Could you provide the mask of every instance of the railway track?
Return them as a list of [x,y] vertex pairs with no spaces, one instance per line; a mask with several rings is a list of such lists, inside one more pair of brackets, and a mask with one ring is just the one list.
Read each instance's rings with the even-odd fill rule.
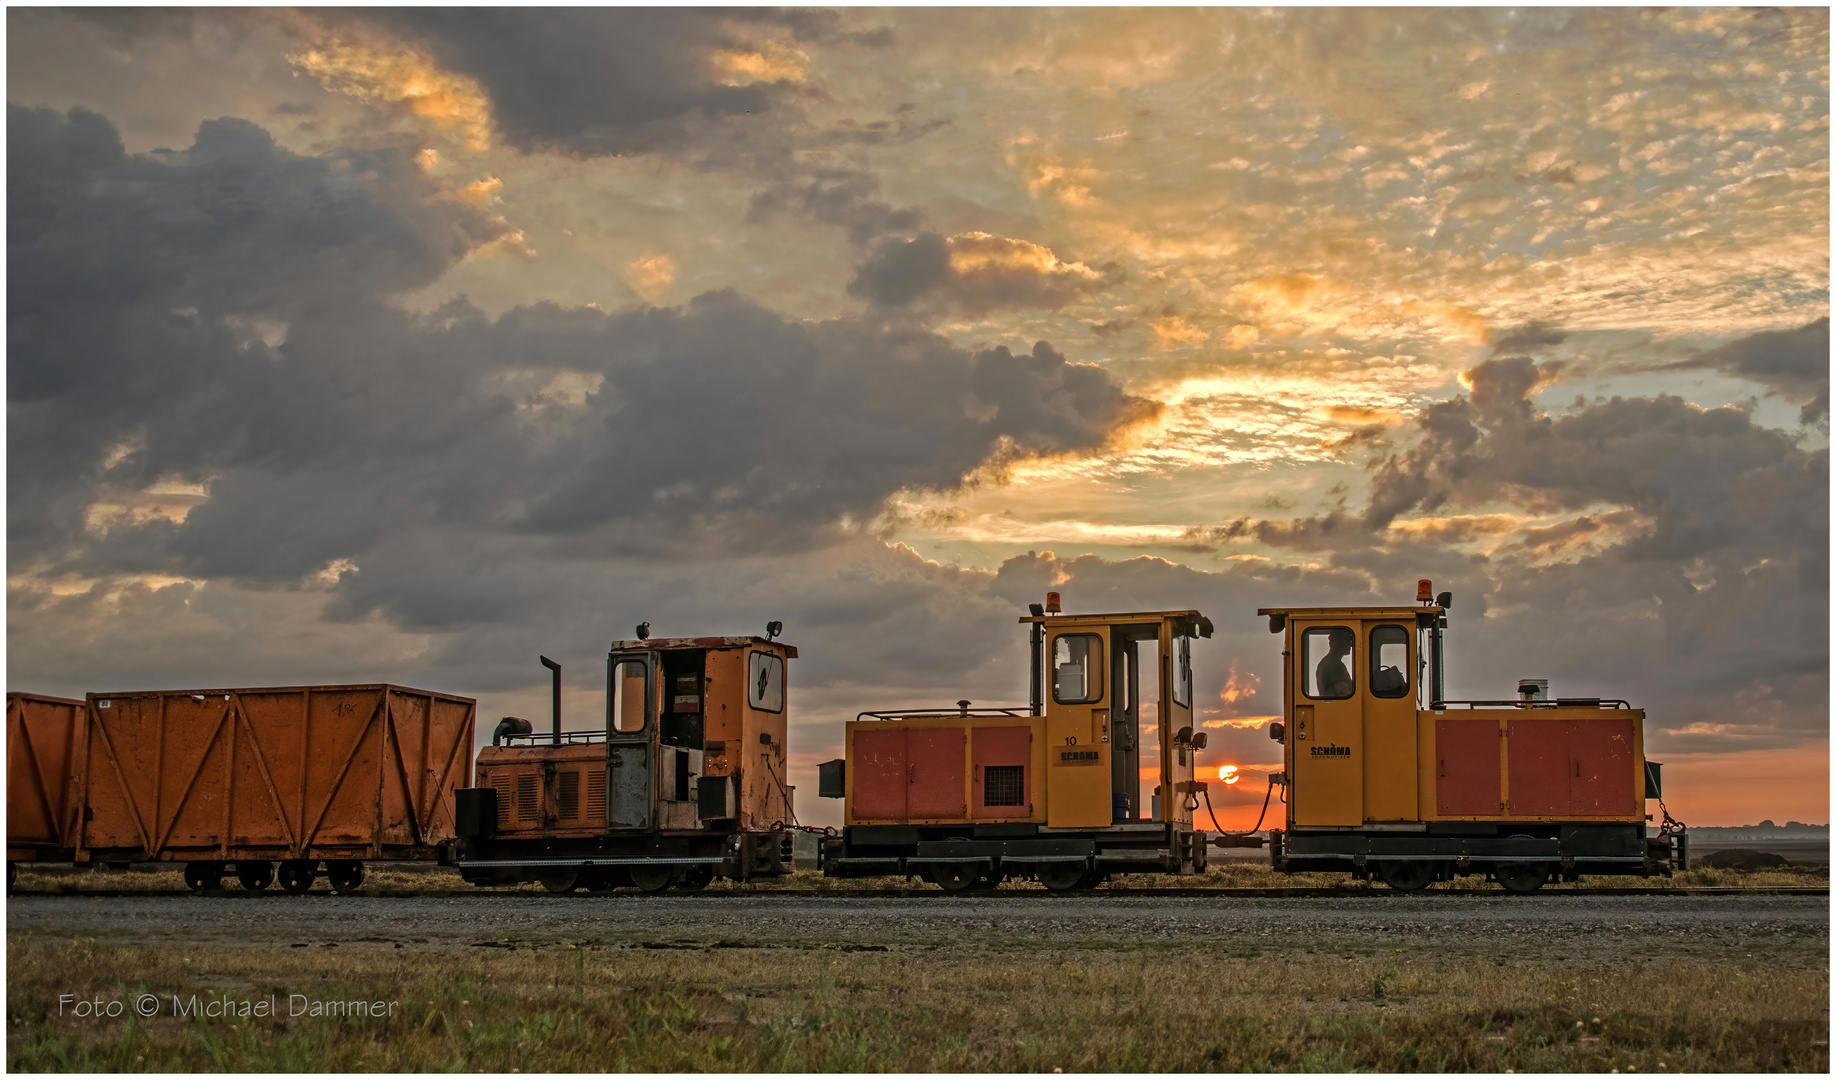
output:
[[[1115,888],[1055,894],[1042,890],[976,890],[954,893],[932,888],[853,890],[670,891],[648,895],[626,890],[607,893],[578,892],[559,896],[537,891],[455,890],[396,891],[372,894],[359,891],[353,895],[371,899],[427,900],[511,896],[557,900],[614,899],[742,899],[750,901],[793,901],[813,899],[986,900],[1033,900],[1047,898],[1077,903],[1122,898],[1368,898],[1374,900],[1403,897],[1507,897],[1515,895],[1496,889],[1466,888],[1431,888],[1415,892],[1400,892],[1381,887],[1366,888],[1302,887],[1293,888],[1165,887],[1157,888]],[[1815,886],[1725,887],[1690,886],[1668,887],[1612,887],[1577,889],[1546,888],[1525,896],[1580,899],[1611,896],[1830,896],[1829,885]],[[61,892],[20,890],[11,895],[21,897],[78,899],[184,897],[194,895],[167,890],[92,890]],[[279,900],[293,897],[280,891],[248,892],[232,888],[197,896],[201,900]],[[324,889],[304,894],[305,898],[341,895]]]

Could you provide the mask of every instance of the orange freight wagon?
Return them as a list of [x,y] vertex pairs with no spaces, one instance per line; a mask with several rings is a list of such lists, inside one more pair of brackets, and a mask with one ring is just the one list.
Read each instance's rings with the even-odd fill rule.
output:
[[85,705],[84,701],[13,692],[7,694],[7,853],[10,882],[14,862],[68,861],[76,819],[72,768]]
[[472,699],[385,684],[103,693],[88,694],[75,771],[80,816],[69,839],[74,861],[182,861],[192,888],[215,888],[229,871],[251,890],[269,886],[277,860],[282,887],[297,894],[310,888],[321,861],[334,888],[351,889],[362,881],[362,860],[425,860],[437,858],[454,833],[454,790],[465,778],[474,737],[475,703]]

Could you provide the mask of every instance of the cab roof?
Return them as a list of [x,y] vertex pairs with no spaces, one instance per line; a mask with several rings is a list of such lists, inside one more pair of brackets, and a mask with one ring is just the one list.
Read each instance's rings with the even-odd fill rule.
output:
[[730,648],[754,646],[780,652],[787,658],[795,658],[799,655],[796,648],[784,642],[754,635],[740,636],[677,638],[621,639],[613,641],[610,646],[610,652],[646,650],[697,649]]
[[1329,617],[1385,618],[1412,618],[1418,614],[1441,615],[1446,609],[1438,605],[1372,605],[1374,606],[1294,607],[1261,608],[1256,611],[1258,616],[1278,615],[1302,618]]
[[1187,625],[1182,628],[1187,636],[1212,637],[1213,623],[1195,609],[1184,610],[1110,613],[1050,614],[1038,616],[1024,616],[1017,619],[1021,623],[1038,623],[1052,625],[1103,625],[1164,620],[1184,621]]

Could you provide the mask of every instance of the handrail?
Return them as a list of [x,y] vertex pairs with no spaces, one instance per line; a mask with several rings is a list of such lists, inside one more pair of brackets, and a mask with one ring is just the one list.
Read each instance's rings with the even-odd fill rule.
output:
[[503,745],[508,746],[556,745],[557,739],[563,745],[582,745],[606,742],[608,735],[603,731],[584,731],[580,732],[561,732],[558,737],[552,733],[517,735],[508,735],[504,737]]
[[1520,698],[1502,699],[1449,700],[1430,703],[1430,709],[1441,709],[1453,706],[1464,706],[1468,708],[1493,707],[1528,708],[1609,708],[1630,709],[1629,703],[1623,699],[1607,699],[1586,697],[1526,701]]
[[959,717],[1029,717],[1033,715],[1029,706],[1008,707],[956,708],[873,711],[863,711],[856,716],[857,721],[867,719],[886,720]]

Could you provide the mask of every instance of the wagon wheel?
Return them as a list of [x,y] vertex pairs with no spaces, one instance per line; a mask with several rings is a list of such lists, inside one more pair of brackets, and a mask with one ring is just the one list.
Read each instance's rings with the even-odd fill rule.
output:
[[641,891],[648,894],[661,893],[674,884],[678,875],[676,867],[668,864],[659,864],[643,865],[632,865],[628,872],[632,884]]
[[1109,879],[1107,874],[1093,868],[1086,871],[1076,887],[1080,891],[1093,890]]
[[573,868],[560,868],[547,871],[538,876],[538,880],[549,893],[564,894],[574,891],[580,882],[581,874]]
[[274,868],[272,863],[267,861],[240,861],[234,864],[236,877],[244,889],[251,892],[266,890],[274,881]]
[[316,862],[307,860],[287,860],[280,863],[279,880],[284,891],[295,895],[304,894],[310,889],[316,878]]
[[1494,867],[1493,876],[1506,891],[1519,894],[1525,894],[1537,891],[1549,878],[1549,869],[1547,864],[1535,863],[1504,863]]
[[706,865],[695,865],[687,868],[675,883],[676,888],[685,891],[699,891],[711,883],[715,876],[714,867]]
[[1084,862],[1065,862],[1044,863],[1037,874],[1039,881],[1051,892],[1067,892],[1079,890],[1088,873],[1088,869]]
[[362,884],[364,877],[363,863],[358,860],[338,860],[326,862],[326,872],[328,881],[333,890],[340,893],[353,891]]
[[215,890],[221,887],[223,864],[219,862],[187,862],[184,874],[187,886],[198,893]]
[[1392,890],[1407,892],[1419,891],[1426,888],[1437,879],[1436,869],[1430,862],[1413,860],[1386,860],[1378,863],[1377,870],[1384,883]]

